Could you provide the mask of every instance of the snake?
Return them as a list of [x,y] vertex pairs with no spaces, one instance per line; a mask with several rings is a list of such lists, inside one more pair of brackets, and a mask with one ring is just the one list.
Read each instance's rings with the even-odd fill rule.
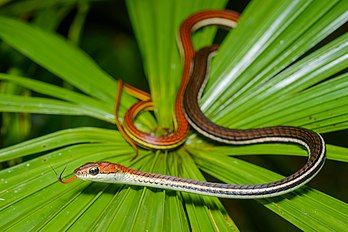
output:
[[[307,183],[320,171],[324,164],[326,151],[325,142],[321,135],[311,130],[303,128],[290,126],[278,126],[250,129],[233,129],[221,126],[216,124],[206,117],[200,108],[199,103],[202,93],[208,79],[210,61],[218,49],[218,45],[212,45],[193,52],[191,40],[186,37],[195,29],[204,25],[214,24],[231,26],[237,16],[235,12],[214,10],[201,12],[190,17],[182,24],[180,32],[182,49],[185,55],[185,62],[182,82],[178,93],[176,105],[177,129],[182,130],[175,134],[161,138],[153,143],[150,139],[150,148],[156,147],[161,143],[174,138],[181,137],[180,141],[173,142],[172,144],[181,144],[185,140],[189,125],[202,135],[215,141],[227,144],[238,145],[265,143],[291,143],[303,146],[310,156],[304,166],[294,173],[282,179],[268,183],[256,184],[231,184],[207,182],[167,175],[139,171],[119,164],[108,162],[89,162],[74,170],[74,176],[67,180],[62,179],[62,174],[57,177],[60,182],[66,184],[77,178],[87,181],[124,184],[186,192],[202,195],[237,199],[254,198],[264,198],[278,196],[293,191]],[[145,100],[143,105],[149,107],[149,100]],[[145,137],[143,146],[147,142]],[[140,134],[129,136],[142,136]]]

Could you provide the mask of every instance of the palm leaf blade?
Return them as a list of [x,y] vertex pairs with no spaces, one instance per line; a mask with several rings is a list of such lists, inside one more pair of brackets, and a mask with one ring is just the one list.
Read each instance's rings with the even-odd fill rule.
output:
[[[0,20],[0,35],[3,40],[30,58],[50,71],[88,94],[106,102],[113,104],[116,91],[116,83],[106,73],[99,69],[93,61],[85,54],[78,50],[72,45],[67,43],[61,38],[48,33],[41,31],[36,28],[20,23],[14,20],[1,17]],[[60,56],[55,55],[60,53]],[[40,49],[44,47],[47,49]]]

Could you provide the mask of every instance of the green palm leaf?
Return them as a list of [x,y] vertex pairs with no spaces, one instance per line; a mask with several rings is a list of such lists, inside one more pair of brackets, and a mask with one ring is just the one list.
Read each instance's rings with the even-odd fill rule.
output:
[[[238,230],[219,199],[191,194],[129,186],[75,181],[65,186],[57,182],[51,166],[60,172],[68,162],[66,176],[71,175],[73,169],[86,162],[104,160],[125,164],[141,170],[204,180],[201,170],[226,183],[264,183],[282,178],[280,174],[230,156],[232,155],[268,154],[281,155],[307,155],[304,151],[295,146],[267,144],[238,147],[212,144],[193,133],[184,146],[175,151],[165,152],[141,150],[140,157],[131,162],[133,151],[117,131],[93,127],[86,127],[58,131],[0,150],[0,162],[20,157],[31,157],[28,161],[0,171],[0,230],[79,230],[83,227],[93,230],[132,231],[225,231]],[[348,67],[348,41],[346,33],[319,47],[320,42],[346,21],[348,5],[345,1],[253,1],[244,12],[237,28],[228,34],[212,64],[210,79],[202,101],[202,107],[208,116],[217,123],[225,126],[242,128],[278,125],[290,125],[306,127],[321,132],[328,132],[347,129],[348,99],[348,75],[341,71]],[[4,112],[22,112],[66,115],[83,115],[99,119],[109,123],[114,121],[113,111],[116,92],[116,81],[102,70],[84,53],[58,36],[12,19],[0,17],[0,37],[6,43],[80,91],[76,91],[12,74],[0,74],[0,80],[10,82],[44,95],[44,97],[27,97],[9,94],[0,96],[0,110]],[[193,1],[140,1],[128,0],[127,5],[133,26],[140,48],[155,107],[155,113],[159,126],[172,127],[173,106],[182,68],[175,40],[180,22],[189,15],[203,9],[224,7],[225,1],[203,2]],[[348,204],[308,186],[280,197],[257,200],[264,206],[302,230],[344,230],[347,226]],[[212,42],[216,29],[210,28],[194,35],[195,46],[199,48]],[[347,162],[347,148],[328,145],[327,159]],[[145,114],[136,122],[143,128],[150,129],[156,127],[156,123],[150,114]],[[136,100],[124,93],[121,104],[121,115]]]

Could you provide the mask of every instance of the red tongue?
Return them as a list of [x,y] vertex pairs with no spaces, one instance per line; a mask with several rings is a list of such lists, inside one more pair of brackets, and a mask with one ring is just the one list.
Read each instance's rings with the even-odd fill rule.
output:
[[60,177],[58,177],[58,181],[64,184],[68,184],[69,183],[77,178],[77,176],[74,176],[69,179],[67,180],[64,180]]
[[58,175],[54,168],[51,166],[52,169],[56,175],[57,180],[62,183],[65,184],[69,183],[77,178],[77,176],[75,175],[69,179],[68,180],[64,180],[62,179],[62,175],[66,168],[66,165],[63,170],[60,174],[61,175]]

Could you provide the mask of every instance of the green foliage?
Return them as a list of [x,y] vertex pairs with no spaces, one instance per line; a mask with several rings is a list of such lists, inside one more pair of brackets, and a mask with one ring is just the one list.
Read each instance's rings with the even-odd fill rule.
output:
[[[132,162],[133,152],[117,130],[92,127],[81,127],[62,130],[26,141],[0,150],[0,161],[7,161],[23,157],[26,161],[0,171],[0,231],[40,230],[69,230],[80,231],[82,227],[92,230],[131,231],[229,231],[239,230],[218,198],[197,196],[192,194],[112,184],[90,183],[77,180],[67,185],[57,182],[51,166],[60,172],[68,162],[66,176],[72,175],[73,169],[87,162],[105,160],[118,163],[142,170],[204,180],[201,170],[226,183],[263,183],[276,180],[282,176],[264,168],[231,156],[257,154],[280,155],[306,155],[305,151],[292,145],[266,144],[240,147],[215,145],[192,132],[185,145],[175,151],[165,152],[141,150],[138,158]],[[262,1],[254,0],[244,11],[237,28],[228,33],[213,61],[208,85],[202,100],[202,108],[213,121],[224,126],[243,128],[283,125],[301,126],[323,133],[336,131],[348,128],[348,75],[345,71],[348,66],[348,33],[340,35],[329,41],[321,42],[347,21],[348,1]],[[111,124],[115,121],[113,113],[117,82],[80,49],[60,36],[47,30],[6,17],[0,17],[0,37],[4,43],[69,84],[63,87],[13,72],[1,73],[0,80],[34,92],[40,96],[27,96],[14,93],[4,93],[0,95],[0,112],[7,112],[86,116]],[[223,9],[227,1],[148,1],[127,0],[127,7],[143,59],[145,71],[155,106],[155,115],[159,126],[172,127],[173,107],[182,69],[180,57],[176,44],[176,35],[180,23],[190,14],[205,9]],[[308,231],[344,230],[347,226],[348,204],[307,186],[288,194],[273,198],[257,200],[262,205],[299,228]],[[196,49],[213,42],[216,28],[207,28],[193,35]],[[347,162],[348,148],[327,145],[327,158],[338,161]],[[150,114],[144,114],[136,121],[140,127],[150,129],[156,127],[156,122]],[[82,10],[80,17],[73,25],[75,42],[79,40],[78,35],[86,12]],[[135,99],[123,93],[121,105],[121,116]],[[65,1],[53,1],[65,5],[59,12],[68,12],[72,6]],[[18,13],[15,3],[7,15]],[[47,6],[41,5],[32,8],[37,10]],[[23,1],[29,4],[36,1]]]

